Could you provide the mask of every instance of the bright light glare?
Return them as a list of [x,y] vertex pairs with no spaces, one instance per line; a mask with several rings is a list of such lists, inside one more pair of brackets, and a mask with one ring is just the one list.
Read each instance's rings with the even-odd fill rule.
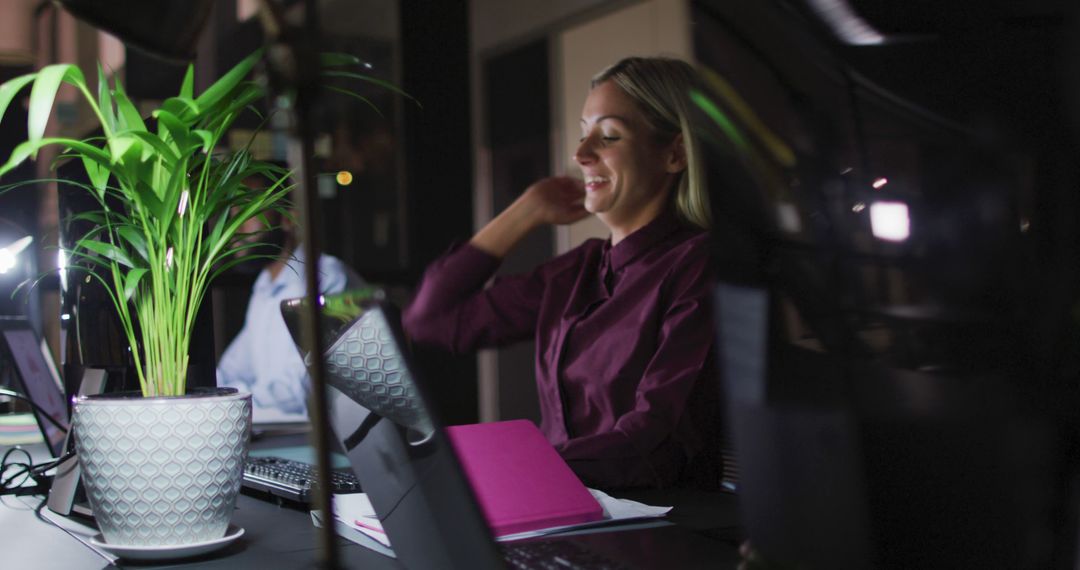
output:
[[797,208],[792,204],[788,202],[782,202],[777,206],[778,212],[778,219],[780,227],[785,231],[791,233],[799,233],[801,230],[801,223]]
[[31,236],[25,236],[17,240],[8,246],[6,247],[11,251],[12,255],[17,255],[25,249],[32,243],[33,239]]
[[15,267],[15,255],[7,248],[0,248],[0,274],[4,274]]
[[884,43],[885,36],[857,13],[852,7],[847,0],[809,0],[811,7],[830,28],[839,39],[850,45],[875,45]]
[[16,257],[33,242],[32,236],[26,236],[1,249],[0,247],[0,274],[5,274],[16,266]]
[[907,204],[902,202],[883,202],[875,202],[870,205],[870,215],[872,232],[875,237],[882,240],[899,242],[908,239],[910,235],[910,225],[909,210]]
[[57,256],[57,266],[59,270],[58,274],[60,279],[61,289],[66,291],[68,286],[67,276],[67,257],[64,249],[58,249]]
[[888,182],[887,178],[879,177],[873,181],[872,186],[875,189],[879,189],[885,186]]

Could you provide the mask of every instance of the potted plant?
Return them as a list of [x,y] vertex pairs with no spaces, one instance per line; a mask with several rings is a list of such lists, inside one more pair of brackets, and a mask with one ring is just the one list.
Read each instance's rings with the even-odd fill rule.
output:
[[[75,65],[52,65],[0,85],[0,120],[18,92],[29,86],[28,139],[17,146],[0,170],[0,177],[50,144],[62,148],[58,160],[81,161],[90,182],[81,186],[95,197],[101,208],[77,215],[95,226],[67,252],[70,266],[86,272],[108,291],[130,346],[141,393],[79,399],[73,419],[76,447],[93,511],[107,543],[126,546],[186,545],[223,538],[240,485],[250,429],[251,395],[220,388],[190,394],[186,388],[188,353],[195,319],[212,279],[233,265],[251,259],[237,239],[242,223],[273,210],[283,210],[289,187],[287,170],[254,159],[246,149],[226,149],[222,143],[232,123],[255,102],[266,97],[266,87],[250,78],[262,54],[259,50],[243,60],[202,93],[193,93],[193,66],[189,66],[178,95],[164,101],[152,114],[149,126],[116,79],[110,87],[99,65],[97,93],[92,93],[82,72]],[[71,85],[84,97],[102,129],[100,136],[81,140],[43,136],[57,90],[63,84]],[[348,55],[323,56],[324,75],[367,80],[400,92],[392,86],[349,69],[363,63]],[[266,188],[252,190],[241,182],[254,176],[266,179]]]

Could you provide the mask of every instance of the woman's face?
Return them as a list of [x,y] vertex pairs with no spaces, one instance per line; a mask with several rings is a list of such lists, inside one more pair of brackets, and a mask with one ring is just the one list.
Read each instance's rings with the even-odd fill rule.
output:
[[583,172],[586,194],[584,205],[586,210],[596,215],[612,230],[613,240],[617,241],[648,223],[662,210],[675,178],[686,166],[680,138],[670,141],[658,141],[635,102],[612,81],[605,81],[594,87],[589,93],[582,112],[582,139],[574,155]]

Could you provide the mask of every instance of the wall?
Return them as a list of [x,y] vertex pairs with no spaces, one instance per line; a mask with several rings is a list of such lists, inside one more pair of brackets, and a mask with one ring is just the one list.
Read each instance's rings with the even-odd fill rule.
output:
[[479,54],[528,41],[557,29],[568,20],[585,17],[598,9],[609,10],[611,6],[628,3],[615,0],[471,0],[470,5],[470,23],[473,52]]

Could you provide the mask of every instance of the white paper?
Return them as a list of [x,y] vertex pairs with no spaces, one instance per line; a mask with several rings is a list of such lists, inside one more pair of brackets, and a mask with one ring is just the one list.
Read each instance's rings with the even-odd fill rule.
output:
[[[673,508],[646,505],[632,500],[615,498],[599,490],[589,489],[594,498],[600,503],[604,514],[603,519],[596,521],[548,528],[496,537],[497,541],[512,541],[603,525],[616,521],[627,521],[637,519],[657,518],[665,516]],[[333,501],[335,516],[340,522],[388,547],[390,542],[366,494],[362,493],[334,495]]]
[[333,504],[335,516],[339,521],[388,547],[390,546],[390,542],[366,494],[362,493],[334,495]]
[[600,503],[604,510],[605,520],[621,520],[635,518],[651,518],[664,516],[672,510],[671,506],[664,507],[647,505],[627,499],[614,498],[599,490],[588,489],[593,496]]

